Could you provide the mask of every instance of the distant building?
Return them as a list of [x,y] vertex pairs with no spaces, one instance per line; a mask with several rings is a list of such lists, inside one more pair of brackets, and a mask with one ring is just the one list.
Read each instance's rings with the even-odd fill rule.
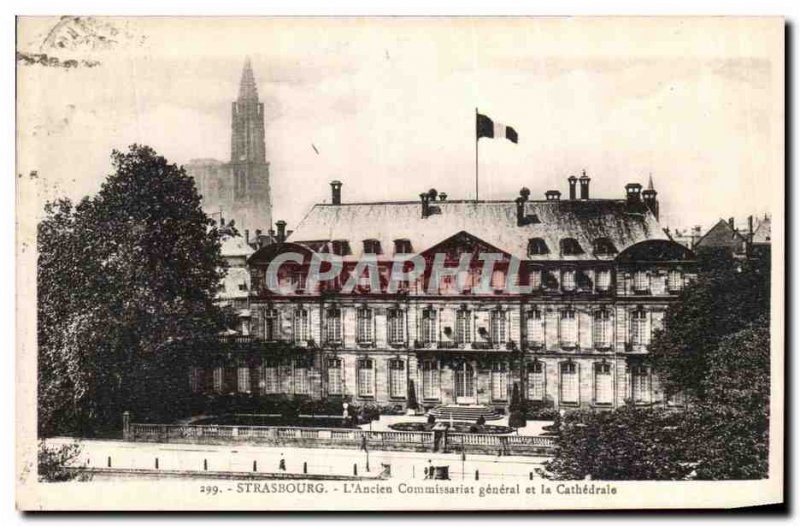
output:
[[[650,367],[647,351],[653,332],[662,327],[665,310],[694,275],[694,254],[669,238],[658,223],[656,193],[652,186],[643,192],[640,183],[627,184],[624,199],[590,199],[589,176],[569,177],[569,199],[562,199],[559,190],[547,191],[545,200],[528,200],[529,190],[523,189],[517,199],[500,201],[448,201],[445,194],[432,191],[420,194],[420,201],[342,203],[340,181],[332,182],[331,203],[316,204],[285,242],[266,245],[250,256],[249,326],[234,338],[238,344],[199,355],[189,374],[194,394],[211,400],[229,396],[233,405],[246,398],[258,407],[259,397],[280,396],[342,399],[359,404],[405,405],[411,381],[422,406],[472,405],[507,409],[515,383],[525,399],[558,408],[614,408],[629,402],[641,405],[680,403],[680,397],[665,394]],[[313,253],[338,254],[344,261],[344,269],[336,280],[313,288],[307,274]],[[393,291],[386,287],[390,265],[415,255],[426,259],[428,272]],[[445,254],[447,267],[457,266],[463,254],[471,255],[469,270],[458,278],[473,286],[457,291],[453,275],[434,280],[429,270],[435,255]],[[268,264],[285,252],[301,253],[303,263],[283,264],[278,280],[296,285],[296,293],[270,291],[266,284]],[[377,258],[381,276],[379,291],[361,278],[352,293],[341,289],[364,256]],[[491,277],[491,291],[478,290],[481,266],[477,255],[488,252],[502,255]],[[508,280],[533,288],[530,292],[506,291]],[[512,258],[521,261],[517,270],[511,264]],[[236,294],[243,281],[231,284]]]
[[238,98],[232,105],[231,142],[231,155],[229,163],[213,159],[193,159],[185,166],[187,173],[193,177],[201,195],[204,210],[216,220],[235,221],[236,227],[242,236],[255,239],[269,230],[272,222],[272,211],[269,164],[266,160],[264,121],[264,106],[259,100],[256,84],[250,60],[246,59],[242,74]]
[[704,235],[696,242],[694,250],[699,251],[706,249],[728,249],[735,257],[745,257],[747,253],[748,243],[747,237],[738,231],[735,227],[734,219],[732,217],[727,221],[721,219]]

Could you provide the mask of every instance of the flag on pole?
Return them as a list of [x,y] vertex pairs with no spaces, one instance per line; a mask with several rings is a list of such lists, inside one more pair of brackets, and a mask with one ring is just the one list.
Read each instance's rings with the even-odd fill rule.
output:
[[518,136],[516,130],[509,126],[494,121],[487,116],[476,112],[477,121],[476,122],[476,129],[477,135],[476,140],[482,137],[493,138],[505,138],[516,144],[518,141]]

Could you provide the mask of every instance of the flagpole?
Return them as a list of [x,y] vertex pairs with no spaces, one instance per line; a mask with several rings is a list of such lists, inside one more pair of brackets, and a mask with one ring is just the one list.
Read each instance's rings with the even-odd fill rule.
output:
[[478,109],[476,106],[475,111],[476,135],[475,158],[475,201],[477,202],[479,198],[478,160],[478,150],[479,136],[477,131]]

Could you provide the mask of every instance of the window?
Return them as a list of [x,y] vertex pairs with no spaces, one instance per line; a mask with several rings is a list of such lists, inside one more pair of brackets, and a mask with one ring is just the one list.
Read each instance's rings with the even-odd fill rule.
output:
[[528,398],[533,401],[545,401],[545,374],[544,363],[538,361],[529,364],[528,373]]
[[437,312],[431,308],[423,310],[422,317],[422,335],[421,333],[422,342],[427,345],[437,341],[436,320]]
[[202,390],[202,383],[203,369],[199,367],[194,367],[190,367],[190,388],[192,393],[200,393]]
[[251,384],[250,369],[247,367],[238,367],[237,372],[237,382],[238,392],[243,393],[251,393]]
[[683,283],[683,275],[681,271],[677,270],[670,270],[668,274],[667,281],[668,290],[671,292],[676,292],[682,289]]
[[223,380],[224,372],[222,367],[215,367],[213,370],[213,391],[216,393],[221,393],[223,388]]
[[541,289],[542,283],[542,272],[538,269],[534,269],[529,272],[529,284],[533,290],[537,290]]
[[606,363],[595,364],[594,394],[596,404],[611,404],[613,401],[613,384],[610,364]]
[[471,312],[463,308],[457,311],[456,326],[456,343],[461,344],[470,343],[471,339]]
[[632,312],[631,331],[631,340],[634,345],[646,345],[650,342],[646,331],[647,319],[647,312],[642,309],[638,309]]
[[370,397],[374,396],[374,362],[370,359],[359,359],[357,362],[357,381],[358,396],[363,397]]
[[645,271],[636,271],[633,275],[633,286],[634,292],[641,293],[645,293],[649,291],[649,277]]
[[341,256],[347,256],[351,253],[348,241],[344,240],[334,240],[331,244],[331,250],[333,254]]
[[593,287],[593,283],[592,279],[587,271],[581,270],[576,273],[576,284],[578,289],[585,292],[590,292]]
[[495,400],[506,400],[508,397],[508,377],[507,368],[505,363],[492,363],[491,379],[492,399]]
[[579,255],[584,253],[584,252],[577,240],[573,238],[565,238],[560,241],[560,246],[562,255]]
[[278,311],[275,309],[267,309],[265,312],[264,337],[265,341],[274,341],[278,339],[279,323]]
[[562,290],[567,291],[574,291],[576,287],[576,270],[563,270],[562,273]]
[[294,376],[293,386],[294,386],[294,394],[309,394],[310,388],[308,378],[308,362],[297,360],[299,361],[295,361],[293,370]]
[[527,343],[538,346],[544,344],[544,330],[542,322],[542,312],[537,307],[532,310],[527,312],[527,327],[526,325],[527,333]]
[[423,392],[423,399],[439,399],[440,395],[440,380],[438,362],[431,360],[427,360],[422,363],[423,375],[422,374]]
[[366,307],[364,307],[357,310],[357,340],[359,344],[369,344],[373,343],[374,339],[372,310]]
[[281,391],[280,387],[278,365],[276,362],[267,362],[264,366],[264,392],[267,394],[273,394],[278,393]]
[[609,291],[611,284],[611,271],[607,269],[603,269],[596,272],[596,289],[599,291]]
[[635,366],[631,368],[631,374],[632,396],[634,403],[648,403],[650,400],[649,370],[644,366]]
[[561,387],[560,392],[561,402],[565,404],[579,404],[579,389],[578,366],[573,362],[561,363],[560,380]]
[[378,255],[382,253],[381,248],[380,241],[373,239],[363,240],[364,252],[366,254]]
[[505,273],[501,270],[493,270],[491,278],[491,285],[492,289],[497,290],[503,290],[505,287],[506,278]]
[[673,392],[671,391],[666,393],[666,398],[667,404],[671,406],[681,406],[685,405],[685,397],[682,391]]
[[497,310],[491,312],[491,340],[493,344],[498,345],[502,344],[506,342],[506,313],[503,311]]
[[392,344],[402,344],[405,340],[405,312],[398,308],[388,310],[388,341]]
[[617,250],[609,238],[603,237],[604,238],[599,238],[594,241],[594,253],[597,255],[612,255],[617,253]]
[[300,343],[308,342],[309,338],[308,311],[303,308],[299,308],[294,311],[293,328],[293,333],[295,342]]
[[290,283],[292,287],[295,291],[303,291],[306,286],[306,277],[305,273],[299,270],[295,270],[290,273]]
[[605,309],[594,311],[593,330],[593,340],[595,348],[606,348],[610,347],[611,341],[611,330],[610,315],[609,311]]
[[405,392],[406,383],[405,366],[404,361],[399,359],[389,361],[389,389],[391,398],[404,398],[406,393]]
[[412,247],[410,240],[406,239],[398,239],[394,241],[395,247],[395,254],[409,254],[413,252]]
[[337,358],[327,359],[327,374],[328,394],[333,395],[339,395],[343,394],[342,367],[342,360]]
[[549,249],[544,239],[540,238],[530,238],[528,244],[528,256],[537,255],[542,255],[549,254]]
[[335,307],[327,310],[326,315],[326,340],[331,343],[340,343],[342,339],[341,310]]
[[577,346],[577,329],[576,314],[574,310],[570,309],[561,310],[560,329],[560,342],[562,347],[573,347]]

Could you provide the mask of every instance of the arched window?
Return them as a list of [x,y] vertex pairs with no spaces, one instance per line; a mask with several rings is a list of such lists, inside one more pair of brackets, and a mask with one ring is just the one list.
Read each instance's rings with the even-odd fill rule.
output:
[[540,255],[549,254],[549,249],[544,239],[540,238],[530,238],[528,244],[528,255]]
[[613,243],[609,238],[605,237],[601,237],[594,240],[594,253],[597,255],[612,255],[617,253],[617,250]]
[[561,255],[579,255],[584,253],[584,252],[577,240],[573,238],[565,238],[560,241]]

